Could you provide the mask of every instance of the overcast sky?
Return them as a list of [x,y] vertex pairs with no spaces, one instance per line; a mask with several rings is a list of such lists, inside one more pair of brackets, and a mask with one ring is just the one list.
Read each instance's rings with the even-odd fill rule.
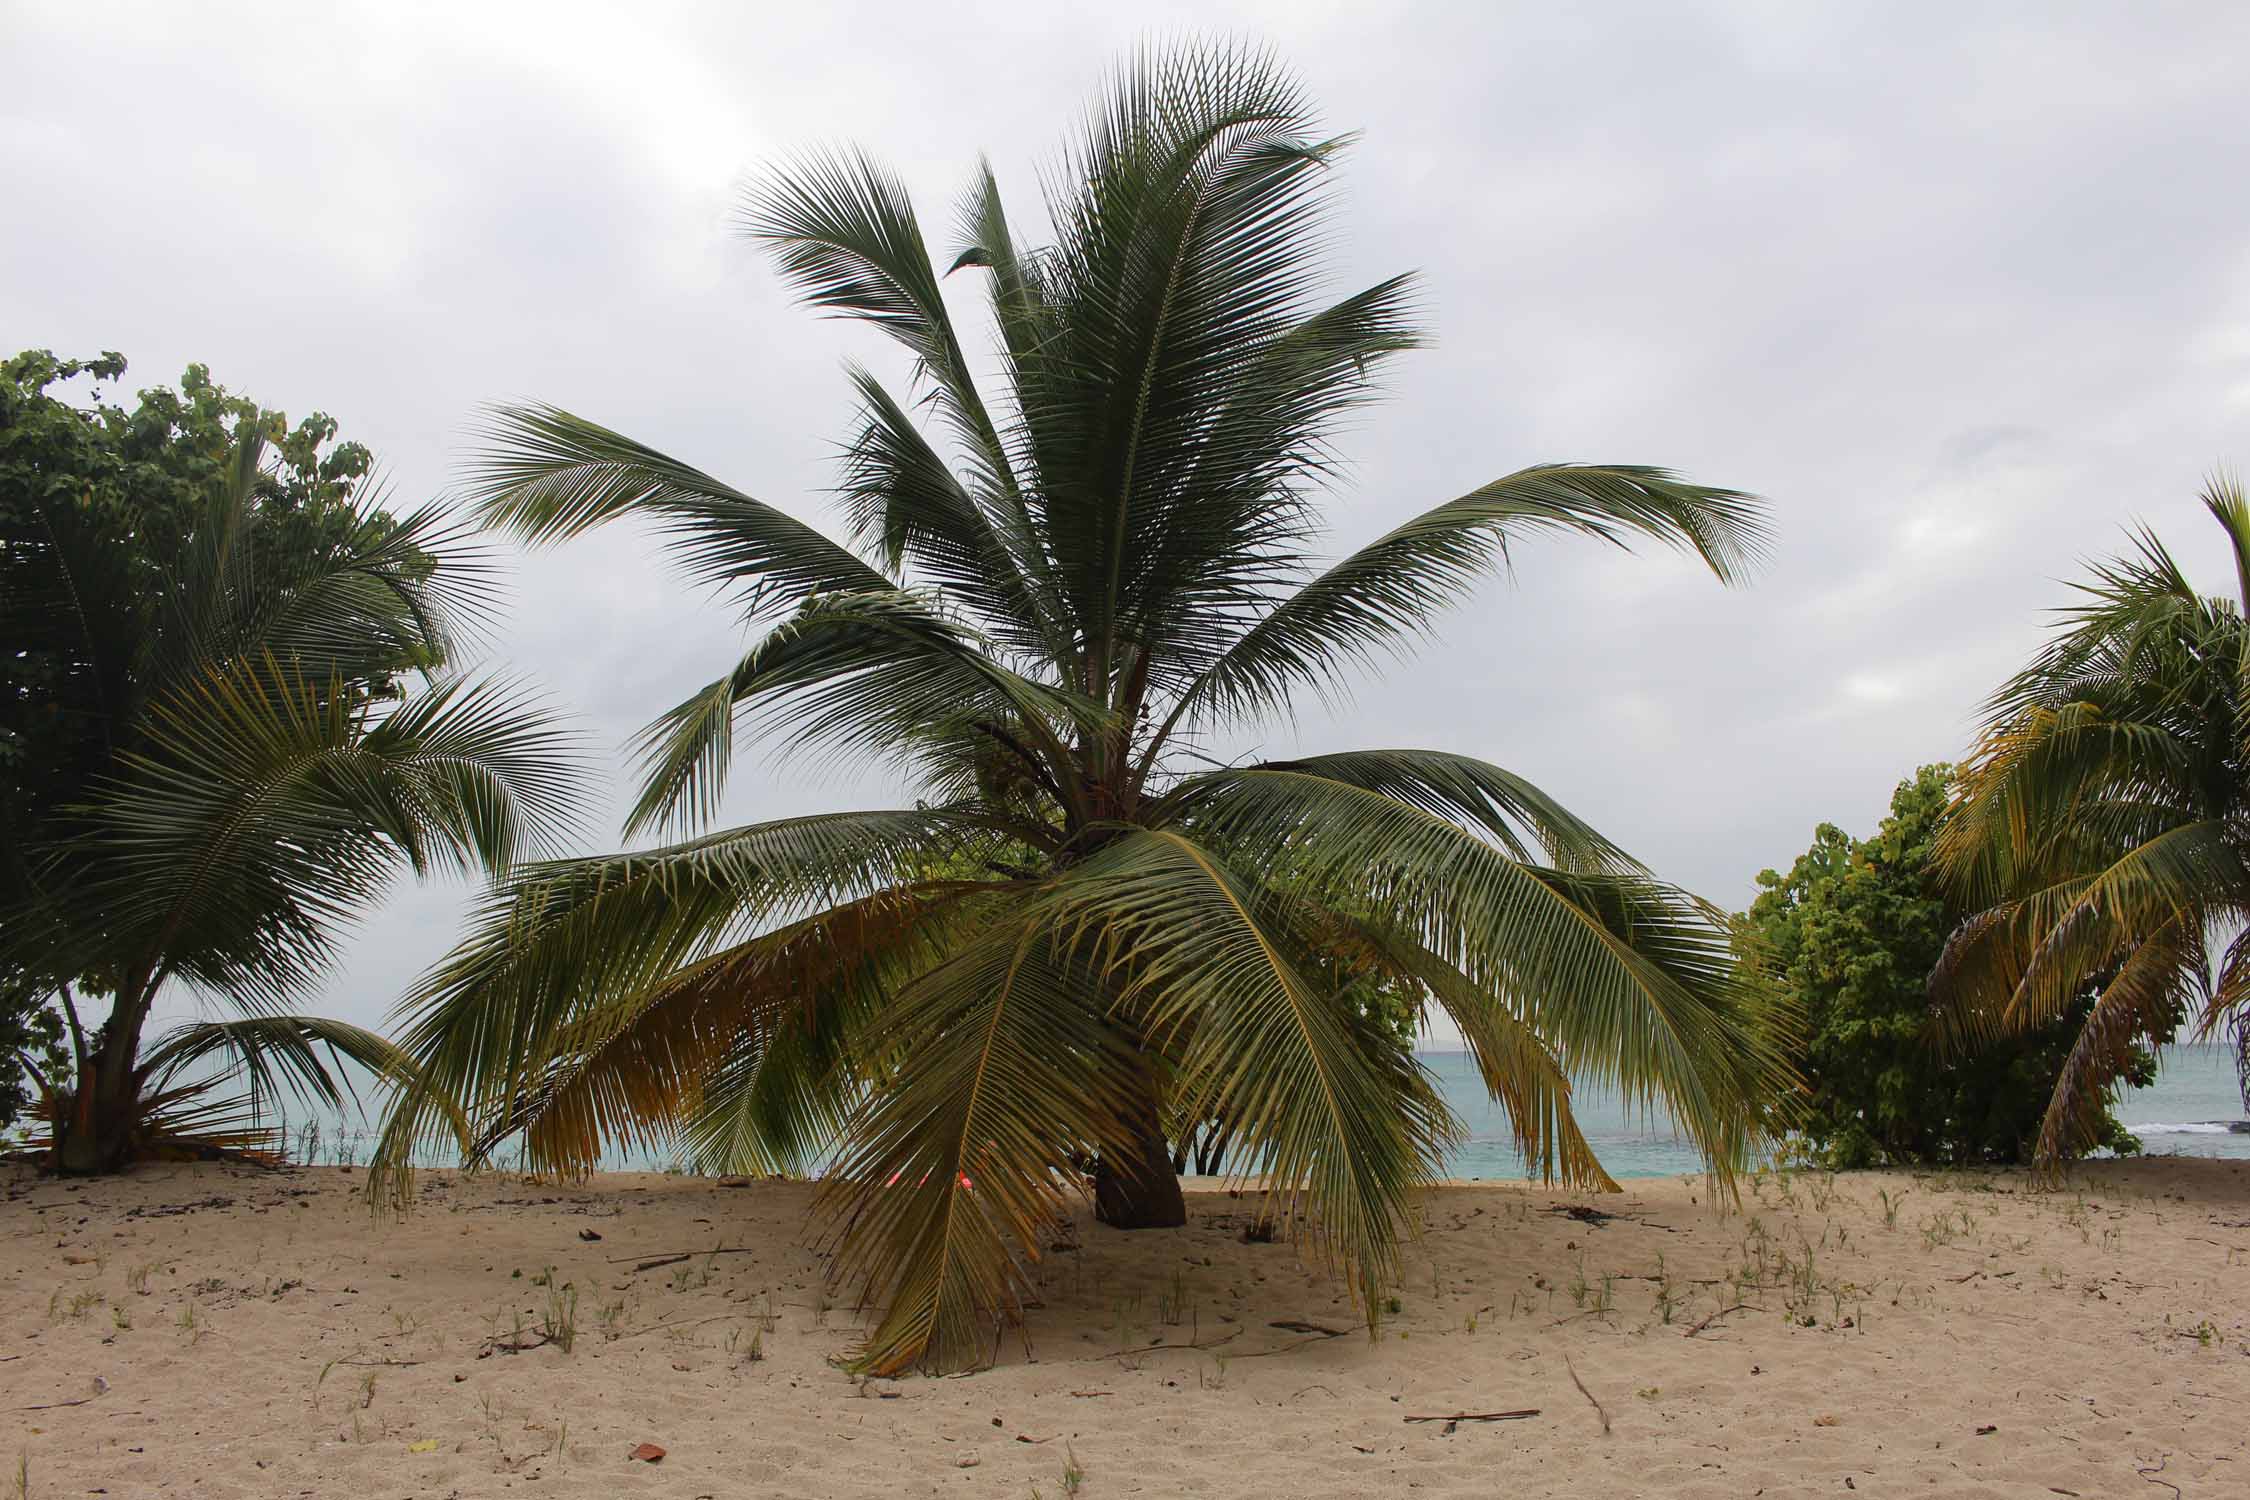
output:
[[[134,381],[171,382],[191,359],[271,407],[328,411],[377,452],[402,503],[449,489],[479,402],[535,396],[622,430],[806,517],[824,520],[850,407],[840,361],[888,358],[874,335],[791,308],[769,268],[727,229],[731,200],[761,163],[804,143],[858,141],[905,175],[938,238],[980,149],[1023,217],[1036,209],[1036,174],[1121,50],[1193,27],[1264,39],[1298,67],[1333,127],[1364,132],[1341,181],[1338,289],[1419,267],[1437,345],[1397,364],[1392,395],[1346,442],[1356,467],[1331,503],[1337,549],[1532,461],[1646,461],[1771,497],[1780,546],[1754,587],[1730,593],[1679,561],[1560,542],[1532,546],[1415,660],[1265,736],[1274,753],[1410,744],[1472,752],[1531,777],[1667,876],[1736,907],[1825,820],[1867,831],[1901,776],[1961,751],[1981,695],[2031,648],[2076,566],[2146,519],[2215,587],[2227,582],[2193,496],[2211,465],[2250,459],[2250,9],[2238,6],[1457,5],[1015,5],[228,7],[0,4],[0,343],[128,354]],[[612,531],[515,564],[513,614],[492,655],[545,686],[609,758],[586,847],[615,841],[625,736],[730,663],[741,644],[724,613],[675,582],[639,539]],[[403,888],[366,926],[323,998],[331,1013],[373,1021],[453,936],[463,891]],[[736,767],[730,820],[908,797],[881,778],[756,759]]]

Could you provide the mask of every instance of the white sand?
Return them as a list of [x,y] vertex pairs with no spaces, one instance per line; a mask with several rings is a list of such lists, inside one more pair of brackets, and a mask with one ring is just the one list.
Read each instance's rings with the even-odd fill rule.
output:
[[[603,1496],[1063,1495],[1073,1459],[1086,1496],[1655,1495],[2181,1496],[2250,1496],[2250,1163],[2163,1160],[2095,1167],[2058,1194],[2029,1194],[2015,1177],[1801,1176],[1720,1218],[1700,1182],[1637,1183],[1609,1199],[1488,1185],[1436,1190],[1384,1337],[1295,1335],[1275,1320],[1351,1325],[1349,1305],[1286,1244],[1242,1244],[1248,1202],[1196,1193],[1187,1229],[1124,1236],[1082,1220],[1043,1266],[1044,1302],[990,1370],[968,1378],[856,1384],[830,1363],[853,1345],[853,1314],[822,1308],[819,1257],[805,1246],[807,1187],[622,1176],[571,1189],[503,1177],[427,1178],[423,1206],[405,1223],[371,1221],[348,1172],[159,1167],[92,1184],[0,1175],[0,1495],[27,1469],[30,1496]],[[578,1292],[576,1347],[479,1354],[542,1319],[546,1265]],[[1763,1256],[1765,1284],[1692,1338],[1688,1329],[1736,1300],[1725,1279]],[[633,1273],[633,1259],[720,1245],[746,1251]],[[1406,1424],[1405,1415],[1540,1410],[1522,1421]],[[1548,1211],[1575,1202],[1627,1216],[1595,1227]],[[1609,1414],[1610,1430],[1572,1382],[1566,1360]],[[654,1466],[626,1456],[644,1440],[669,1450]],[[1677,1301],[1665,1321],[1658,1257]],[[1888,1225],[1878,1190],[1905,1197]]]

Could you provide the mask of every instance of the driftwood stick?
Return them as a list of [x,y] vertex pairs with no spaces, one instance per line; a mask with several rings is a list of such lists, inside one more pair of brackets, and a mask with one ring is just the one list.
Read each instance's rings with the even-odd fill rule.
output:
[[1527,1419],[1542,1414],[1540,1409],[1532,1408],[1488,1413],[1408,1414],[1402,1418],[1407,1423],[1444,1422],[1495,1422]]
[[1566,1367],[1574,1384],[1578,1390],[1596,1410],[1600,1420],[1603,1433],[1607,1436],[1611,1429],[1611,1421],[1606,1409],[1591,1392],[1577,1375],[1574,1365],[1566,1352]]
[[[655,1252],[658,1258],[635,1266],[636,1271],[649,1268],[655,1265],[673,1263],[703,1256],[755,1253],[748,1247],[721,1247],[679,1252]],[[650,1253],[645,1251],[637,1255],[629,1255],[609,1258],[608,1264],[621,1264],[628,1261],[635,1261]]]
[[1270,1322],[1268,1326],[1286,1331],[1318,1335],[1331,1338],[1345,1336],[1350,1330],[1331,1327],[1300,1319],[1283,1319]]
[[1683,1337],[1692,1338],[1724,1316],[1747,1309],[1750,1304],[1738,1303],[1719,1310],[1708,1316],[1687,1330]]

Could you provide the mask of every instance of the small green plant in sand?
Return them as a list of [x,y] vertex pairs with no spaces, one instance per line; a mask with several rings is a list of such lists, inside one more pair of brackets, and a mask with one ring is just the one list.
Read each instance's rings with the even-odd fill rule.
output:
[[1657,1259],[1656,1285],[1654,1303],[1660,1321],[1666,1325],[1672,1324],[1683,1299],[1673,1275],[1667,1266],[1663,1255],[1659,1252]]
[[96,1306],[101,1304],[107,1299],[100,1291],[90,1289],[68,1294],[62,1289],[58,1289],[50,1299],[49,1314],[51,1321],[66,1317],[72,1320],[82,1319]]
[[1175,1326],[1185,1321],[1189,1298],[1187,1283],[1183,1273],[1175,1267],[1168,1288],[1159,1292],[1158,1301],[1159,1322],[1167,1326]]
[[1066,1442],[1066,1457],[1062,1472],[1062,1490],[1065,1497],[1075,1497],[1080,1491],[1087,1477],[1086,1472],[1076,1459],[1074,1450]]
[[569,1354],[575,1345],[578,1293],[573,1283],[566,1283],[559,1287],[551,1285],[551,1272],[546,1308],[542,1316],[540,1332],[548,1343]]

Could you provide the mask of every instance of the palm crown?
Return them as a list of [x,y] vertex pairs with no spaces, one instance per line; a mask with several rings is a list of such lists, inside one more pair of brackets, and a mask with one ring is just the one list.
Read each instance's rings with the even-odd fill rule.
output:
[[1214,1115],[1229,1122],[1238,1169],[1264,1174],[1283,1217],[1345,1267],[1372,1318],[1410,1190],[1435,1172],[1455,1124],[1422,1071],[1347,998],[1349,977],[1380,976],[1457,1025],[1533,1161],[1567,1181],[1607,1183],[1570,1114],[1567,1069],[1663,1102],[1722,1168],[1740,1159],[1760,1100],[1783,1071],[1748,1010],[1722,925],[1521,777],[1468,756],[1381,749],[1214,768],[1189,747],[1331,688],[1375,653],[1401,647],[1533,534],[1673,544],[1736,579],[1763,539],[1757,502],[1640,466],[1537,466],[1479,486],[1316,573],[1305,559],[1336,420],[1366,400],[1384,363],[1417,342],[1408,277],[1325,301],[1318,280],[1322,200],[1343,140],[1321,135],[1296,84],[1262,55],[1193,49],[1134,62],[1090,115],[1046,195],[1052,245],[1019,245],[987,167],[960,204],[961,249],[941,263],[987,282],[1001,382],[988,400],[940,294],[941,272],[899,182],[856,153],[806,157],[755,190],[742,219],[809,305],[875,326],[913,352],[917,392],[905,398],[854,369],[860,412],[842,464],[851,547],[680,462],[556,408],[503,408],[477,479],[485,514],[540,542],[634,515],[659,527],[684,567],[768,627],[737,665],[654,723],[632,833],[712,815],[746,718],[788,752],[853,753],[902,760],[920,789],[911,807],[785,819],[525,872],[408,1002],[405,1043],[427,1074],[399,1104],[383,1154],[394,1169],[443,1126],[443,1100],[470,1100],[481,1150],[519,1129],[536,1164],[584,1170],[610,1139],[675,1140],[705,1169],[827,1169],[842,1275],[887,1309],[861,1354],[868,1369],[973,1363],[1008,1312],[1075,1166],[1094,1162],[1098,1209],[1115,1224],[1179,1222],[1165,1134]]
[[1955,936],[1933,982],[1949,1030],[1966,1038],[2038,1028],[2064,1013],[2092,986],[2097,996],[2056,1085],[2042,1129],[2039,1154],[2048,1163],[2096,1145],[2102,1093],[2130,1068],[2137,1045],[2166,1043],[2190,1017],[2204,1037],[2244,1015],[2250,996],[2250,849],[2250,625],[2250,505],[2230,480],[2208,486],[2203,503],[2225,532],[2239,596],[2203,596],[2153,532],[2139,532],[2134,553],[2099,565],[2047,648],[1990,698],[1984,738],[1963,769],[1938,854],[1946,874],[1977,914]]

